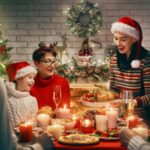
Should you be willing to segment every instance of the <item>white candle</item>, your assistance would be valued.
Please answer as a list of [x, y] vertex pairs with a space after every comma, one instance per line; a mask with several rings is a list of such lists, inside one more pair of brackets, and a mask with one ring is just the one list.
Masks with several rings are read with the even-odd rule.
[[148, 137], [148, 129], [146, 127], [142, 127], [141, 126], [131, 129], [137, 133], [137, 134], [145, 139], [149, 138]]
[[49, 125], [50, 120], [50, 116], [47, 114], [40, 114], [38, 115], [37, 116], [37, 125], [41, 127], [45, 127]]
[[105, 115], [97, 115], [95, 116], [96, 124], [96, 130], [102, 131], [106, 131], [108, 128], [108, 117]]
[[65, 106], [67, 105], [64, 105], [64, 108], [59, 108], [59, 113], [58, 117], [64, 119], [66, 119], [70, 117], [70, 109]]
[[112, 108], [110, 108], [110, 109], [106, 111], [106, 115], [108, 116], [108, 128], [116, 128], [117, 126], [117, 121], [118, 115], [116, 110]]
[[64, 126], [57, 124], [51, 126], [47, 126], [47, 129], [48, 133], [53, 134], [51, 135], [55, 138], [53, 139], [58, 139], [60, 135], [61, 136], [63, 134], [64, 130]]

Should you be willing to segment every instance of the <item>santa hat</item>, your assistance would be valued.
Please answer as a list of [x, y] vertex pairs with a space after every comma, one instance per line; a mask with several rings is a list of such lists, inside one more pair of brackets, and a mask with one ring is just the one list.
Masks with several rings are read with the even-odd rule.
[[137, 49], [135, 57], [135, 59], [138, 59], [139, 53], [140, 55], [141, 48], [142, 38], [143, 40], [142, 30], [138, 22], [129, 17], [123, 17], [121, 18], [117, 21], [118, 22], [113, 23], [111, 28], [111, 32], [114, 33], [117, 31], [123, 33], [132, 37], [137, 40]]
[[10, 81], [13, 81], [19, 78], [23, 77], [28, 74], [33, 73], [37, 74], [35, 73], [37, 73], [36, 69], [29, 64], [30, 63], [24, 62], [16, 62], [18, 63], [13, 63], [9, 65], [6, 69], [8, 76]]

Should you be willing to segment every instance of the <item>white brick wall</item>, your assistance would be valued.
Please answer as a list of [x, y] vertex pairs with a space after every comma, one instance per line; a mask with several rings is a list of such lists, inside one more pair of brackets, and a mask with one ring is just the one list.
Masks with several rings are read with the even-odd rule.
[[[59, 41], [59, 45], [63, 45], [61, 39], [57, 32], [67, 33], [68, 42], [67, 40], [68, 50], [70, 55], [77, 55], [78, 51], [81, 47], [82, 41], [85, 39], [74, 36], [71, 32], [67, 30], [66, 23], [66, 15], [62, 12], [74, 4], [79, 2], [81, 0], [0, 0], [0, 24], [3, 24], [0, 28], [3, 32], [3, 36], [9, 40], [9, 46], [13, 46], [13, 50], [10, 52], [12, 60], [15, 61], [25, 60], [30, 61], [32, 60], [32, 52], [38, 47], [38, 43], [42, 40], [47, 43], [55, 41]], [[89, 0], [98, 4], [98, 6], [101, 10], [103, 14], [103, 26], [99, 34], [98, 34], [92, 38], [96, 39], [102, 42], [104, 47], [108, 44], [112, 43], [112, 35], [110, 32], [110, 27], [112, 22], [116, 21], [119, 17], [129, 15], [139, 21], [142, 27], [143, 31], [144, 38], [143, 40], [143, 44], [146, 48], [150, 49], [150, 0]], [[102, 51], [96, 51], [95, 53], [100, 54], [98, 55], [103, 55]]]

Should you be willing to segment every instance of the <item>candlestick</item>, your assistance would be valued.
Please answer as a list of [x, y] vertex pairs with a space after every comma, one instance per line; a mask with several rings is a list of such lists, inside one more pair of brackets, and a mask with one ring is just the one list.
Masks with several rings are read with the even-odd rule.
[[106, 111], [106, 115], [108, 116], [108, 128], [116, 128], [117, 126], [117, 122], [118, 114], [116, 110], [112, 108], [110, 108], [110, 109]]
[[49, 125], [50, 120], [50, 116], [47, 114], [43, 114], [45, 113], [37, 115], [37, 125], [41, 127], [45, 127]]
[[96, 129], [100, 131], [106, 131], [108, 128], [108, 117], [105, 115], [97, 115], [95, 116], [96, 124]]
[[64, 108], [59, 108], [59, 110], [58, 117], [64, 119], [66, 119], [70, 117], [70, 109], [65, 106], [67, 105], [64, 105]]
[[32, 124], [28, 123], [23, 123], [25, 124], [21, 124], [19, 127], [20, 134], [21, 140], [21, 142], [28, 142], [32, 141], [32, 135], [33, 137], [32, 128]]

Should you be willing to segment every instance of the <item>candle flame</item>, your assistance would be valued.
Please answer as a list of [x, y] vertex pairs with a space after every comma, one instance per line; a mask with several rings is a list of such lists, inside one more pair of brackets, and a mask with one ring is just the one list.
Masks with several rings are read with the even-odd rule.
[[91, 123], [89, 119], [85, 119], [84, 122], [85, 127], [88, 127], [90, 124]]

